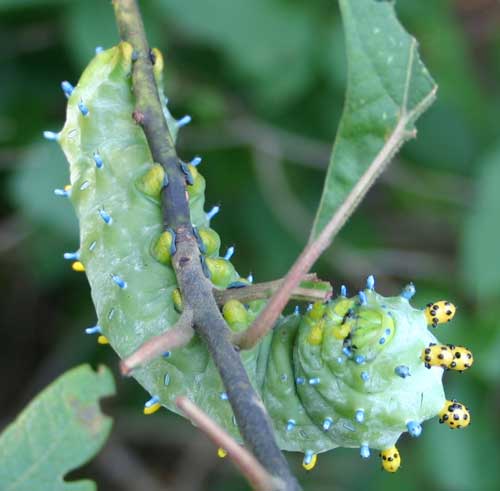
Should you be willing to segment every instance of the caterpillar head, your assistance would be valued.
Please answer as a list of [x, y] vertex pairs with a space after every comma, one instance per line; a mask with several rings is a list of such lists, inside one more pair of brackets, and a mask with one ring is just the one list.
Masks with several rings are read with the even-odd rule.
[[[472, 365], [472, 354], [467, 348], [440, 344], [428, 328], [450, 320], [456, 310], [450, 302], [442, 301], [431, 304], [423, 310], [412, 307], [409, 301], [415, 292], [413, 285], [407, 286], [397, 297], [384, 297], [374, 291], [374, 279], [370, 277], [365, 288], [354, 297], [348, 298], [345, 291], [335, 300], [327, 304], [315, 304], [309, 308], [301, 323], [295, 358], [298, 375], [297, 391], [309, 415], [316, 425], [325, 429], [326, 436], [337, 446], [360, 447], [361, 457], [368, 457], [370, 448], [381, 449], [382, 467], [392, 473], [399, 468], [401, 459], [395, 445], [401, 434], [407, 431], [413, 438], [421, 435], [423, 422], [435, 416], [452, 428], [465, 428], [471, 419], [466, 407], [459, 403], [446, 401], [442, 381], [443, 372], [448, 369], [464, 370]], [[315, 448], [306, 450], [322, 451], [329, 444], [325, 441]], [[298, 420], [292, 413], [288, 419]]]

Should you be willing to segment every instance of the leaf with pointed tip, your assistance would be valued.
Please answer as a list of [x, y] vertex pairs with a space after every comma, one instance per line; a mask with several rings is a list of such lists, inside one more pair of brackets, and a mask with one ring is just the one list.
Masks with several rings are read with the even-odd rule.
[[397, 19], [392, 2], [380, 2], [373, 0], [339, 0], [344, 27], [348, 65], [348, 78], [345, 105], [334, 145], [321, 200], [310, 237], [315, 238], [330, 220], [356, 186], [362, 187], [361, 191], [348, 210], [347, 218], [361, 198], [406, 139], [414, 135], [414, 124], [419, 115], [430, 105], [435, 96], [436, 86], [427, 70], [418, 56], [416, 40], [406, 32]]
[[94, 482], [87, 480], [65, 482], [64, 477], [68, 472], [82, 465], [95, 455], [107, 439], [112, 423], [111, 419], [100, 412], [98, 399], [114, 394], [115, 389], [112, 374], [106, 367], [101, 366], [95, 373], [89, 365], [81, 365], [65, 373], [40, 393], [24, 410], [20, 415], [0, 436], [0, 489], [5, 491], [94, 491], [96, 487]]

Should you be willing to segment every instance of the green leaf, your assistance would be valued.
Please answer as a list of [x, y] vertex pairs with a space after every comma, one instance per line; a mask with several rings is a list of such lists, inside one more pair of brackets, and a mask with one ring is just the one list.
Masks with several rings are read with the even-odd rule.
[[378, 2], [374, 0], [339, 0], [343, 20], [348, 64], [348, 79], [345, 105], [334, 146], [321, 200], [312, 232], [312, 237], [317, 236], [346, 199], [356, 184], [363, 189], [346, 213], [346, 218], [405, 140], [413, 136], [414, 123], [418, 117], [433, 101], [436, 87], [430, 75], [418, 56], [416, 40], [405, 31], [397, 19], [392, 2]]
[[472, 292], [484, 301], [498, 296], [500, 292], [500, 231], [497, 225], [496, 217], [500, 216], [500, 143], [479, 163], [481, 171], [477, 185], [476, 201], [465, 223], [462, 247], [462, 259], [463, 275], [467, 286], [467, 290]]
[[67, 483], [62, 479], [69, 471], [82, 465], [95, 455], [107, 439], [112, 423], [111, 419], [100, 412], [99, 398], [113, 395], [115, 390], [113, 378], [109, 369], [101, 366], [97, 372], [93, 371], [89, 365], [82, 365], [65, 373], [40, 393], [21, 414], [0, 436], [0, 488], [4, 491], [92, 491], [96, 489], [95, 483], [86, 479]]

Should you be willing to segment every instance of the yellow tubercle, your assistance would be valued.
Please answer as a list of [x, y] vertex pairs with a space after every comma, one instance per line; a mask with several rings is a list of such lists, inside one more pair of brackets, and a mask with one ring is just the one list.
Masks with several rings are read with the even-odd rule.
[[99, 335], [97, 339], [98, 344], [104, 345], [109, 344], [109, 341], [107, 337], [103, 335]]
[[161, 81], [161, 78], [163, 73], [164, 65], [164, 60], [163, 56], [161, 52], [158, 48], [153, 48], [152, 50], [152, 54], [154, 58], [154, 63], [153, 70], [155, 77], [160, 78]]
[[163, 168], [159, 163], [155, 163], [148, 171], [137, 180], [137, 187], [140, 191], [149, 196], [156, 199], [159, 199], [159, 196], [164, 184], [164, 179], [165, 173]]
[[119, 48], [121, 49], [123, 57], [127, 62], [131, 62], [133, 53], [133, 49], [132, 45], [128, 42], [127, 41], [123, 41], [119, 44]]
[[304, 462], [302, 464], [304, 469], [308, 471], [312, 470], [316, 465], [317, 461], [317, 454], [314, 454], [311, 459], [308, 463]]
[[315, 323], [315, 324], [312, 328], [308, 336], [308, 342], [313, 345], [319, 345], [322, 343], [323, 339], [324, 326], [324, 322], [325, 321], [321, 320], [319, 322]]
[[78, 261], [76, 261], [72, 263], [72, 267], [73, 271], [78, 272], [84, 272], [85, 270], [85, 268], [82, 262]]
[[145, 406], [143, 410], [143, 414], [146, 415], [150, 415], [156, 412], [161, 408], [161, 404], [157, 402], [148, 407]]
[[244, 328], [249, 325], [250, 320], [248, 312], [244, 305], [239, 301], [235, 299], [232, 299], [224, 304], [222, 311], [224, 317], [227, 322], [231, 328], [238, 330], [240, 327]]
[[399, 452], [395, 446], [394, 446], [380, 452], [380, 456], [383, 470], [391, 473], [395, 473], [399, 468], [401, 464], [401, 458]]
[[344, 323], [337, 325], [332, 328], [332, 333], [335, 338], [341, 340], [347, 338], [351, 331], [353, 323], [353, 321], [348, 321]]
[[172, 242], [173, 238], [171, 233], [165, 230], [153, 244], [151, 249], [151, 253], [154, 258], [159, 262], [166, 265], [171, 263], [171, 254]]
[[335, 305], [333, 309], [333, 312], [342, 318], [346, 315], [350, 308], [352, 308], [355, 302], [351, 299], [346, 298], [344, 299], [340, 299]]
[[457, 311], [455, 305], [448, 301], [442, 300], [441, 301], [430, 303], [425, 307], [424, 313], [428, 324], [435, 327], [439, 324], [444, 323], [451, 321]]
[[198, 231], [201, 239], [206, 249], [205, 255], [208, 256], [217, 255], [220, 247], [220, 238], [214, 230], [207, 227], [202, 227], [198, 229]]
[[314, 320], [318, 320], [322, 318], [325, 312], [326, 307], [324, 303], [318, 301], [313, 304], [312, 309], [308, 312], [308, 316], [312, 319]]
[[439, 423], [444, 423], [452, 429], [459, 429], [467, 427], [470, 423], [471, 420], [470, 415], [468, 408], [464, 405], [460, 403], [455, 400], [447, 400], [444, 406], [439, 413]]
[[182, 312], [183, 308], [183, 303], [182, 296], [180, 291], [181, 290], [177, 288], [172, 291], [172, 298], [174, 305], [175, 309], [179, 312]]
[[438, 366], [445, 369], [449, 368], [453, 360], [453, 354], [451, 350], [448, 346], [431, 343], [428, 347], [423, 350], [421, 356], [422, 361], [424, 361], [426, 367], [429, 368], [432, 366]]
[[217, 453], [218, 457], [221, 458], [221, 459], [226, 457], [227, 455], [227, 451], [221, 447], [222, 448], [218, 448]]
[[68, 184], [64, 186], [64, 190], [68, 192], [69, 191], [71, 190], [72, 186], [69, 184]]
[[449, 368], [461, 372], [468, 369], [473, 365], [474, 359], [471, 351], [465, 347], [462, 346], [448, 345], [451, 351], [453, 358], [450, 364]]

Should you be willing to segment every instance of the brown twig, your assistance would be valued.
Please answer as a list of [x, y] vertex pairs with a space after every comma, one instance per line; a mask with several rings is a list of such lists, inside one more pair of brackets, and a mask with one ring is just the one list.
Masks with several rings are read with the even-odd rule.
[[[268, 299], [280, 288], [284, 280], [280, 279], [272, 281], [259, 283], [243, 286], [239, 288], [223, 289], [225, 290], [214, 289], [214, 296], [217, 304], [221, 306], [230, 300], [237, 300], [243, 303], [247, 303], [256, 300]], [[318, 279], [316, 273], [303, 275], [302, 282], [292, 291], [291, 298], [300, 301], [312, 302], [317, 301], [327, 301], [332, 296], [332, 288], [329, 283]]]
[[174, 326], [165, 332], [150, 339], [139, 347], [137, 350], [128, 357], [121, 361], [120, 368], [122, 375], [130, 375], [132, 370], [161, 355], [167, 351], [184, 346], [190, 341], [194, 334], [192, 326], [193, 318], [193, 312], [189, 309], [185, 309]]
[[185, 396], [178, 396], [175, 401], [178, 408], [182, 410], [189, 419], [215, 443], [220, 448], [224, 449], [229, 457], [247, 479], [255, 490], [260, 491], [272, 491], [280, 488], [283, 484], [276, 481], [257, 460], [250, 452], [240, 445], [221, 427], [194, 403]]
[[242, 437], [260, 462], [269, 472], [284, 482], [286, 491], [296, 491], [300, 489], [277, 445], [268, 415], [250, 381], [237, 351], [230, 340], [231, 333], [222, 316], [213, 295], [211, 282], [205, 277], [201, 264], [198, 244], [193, 232], [188, 201], [186, 197], [186, 183], [163, 112], [153, 72], [154, 60], [151, 56], [138, 6], [136, 0], [112, 0], [121, 38], [132, 45], [135, 59], [132, 76], [132, 83], [136, 101], [134, 113], [134, 118], [143, 129], [154, 161], [162, 165], [168, 178], [168, 184], [163, 189], [161, 195], [164, 227], [174, 229], [176, 236], [176, 252], [172, 258], [172, 263], [182, 295], [184, 308], [192, 310], [194, 328], [206, 345], [222, 379]]

